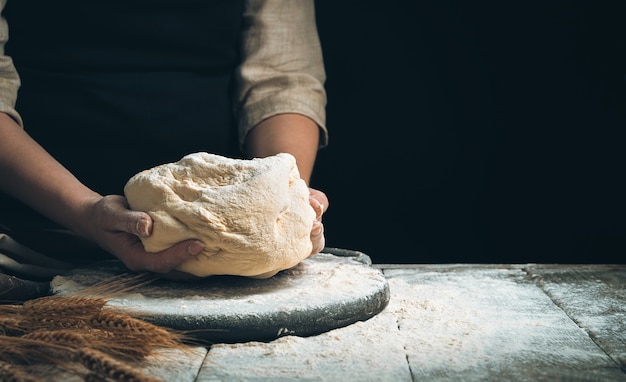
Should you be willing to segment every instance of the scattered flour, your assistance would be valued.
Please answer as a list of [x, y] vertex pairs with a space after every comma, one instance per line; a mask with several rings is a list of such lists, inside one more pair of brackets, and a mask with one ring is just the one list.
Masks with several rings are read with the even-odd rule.
[[297, 375], [299, 380], [324, 381], [369, 381], [464, 380], [553, 380], [563, 376], [575, 379], [586, 369], [606, 370], [607, 376], [615, 370], [615, 365], [564, 313], [553, 305], [548, 296], [520, 269], [461, 269], [450, 271], [430, 271], [426, 270], [385, 270], [391, 292], [391, 299], [385, 310], [371, 319], [305, 339], [289, 336], [267, 343], [219, 344], [211, 347], [199, 381], [236, 380], [287, 380]]

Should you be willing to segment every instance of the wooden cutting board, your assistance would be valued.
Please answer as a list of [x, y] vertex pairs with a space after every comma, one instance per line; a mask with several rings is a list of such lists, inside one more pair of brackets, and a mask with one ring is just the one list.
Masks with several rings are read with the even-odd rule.
[[[234, 276], [214, 276], [191, 282], [183, 282], [158, 279], [146, 285], [135, 287], [126, 292], [107, 297], [108, 306], [129, 308], [141, 314], [146, 320], [159, 325], [189, 332], [194, 337], [207, 343], [226, 342], [269, 341], [285, 335], [310, 336], [369, 319], [384, 309], [389, 301], [389, 286], [382, 272], [372, 267], [370, 257], [360, 252], [327, 247], [323, 252], [305, 260], [295, 267], [281, 272], [269, 279], [256, 279]], [[120, 284], [136, 275], [129, 274], [122, 264], [116, 261], [110, 261], [55, 277], [51, 283], [53, 293], [61, 295], [82, 290], [115, 277]]]

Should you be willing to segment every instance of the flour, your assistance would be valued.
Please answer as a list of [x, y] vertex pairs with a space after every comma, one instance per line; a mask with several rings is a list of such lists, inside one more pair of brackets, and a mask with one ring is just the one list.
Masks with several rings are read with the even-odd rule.
[[[549, 297], [520, 269], [489, 269], [465, 268], [430, 271], [426, 265], [420, 270], [385, 270], [392, 294], [387, 308], [371, 319], [304, 339], [292, 336], [280, 338], [269, 343], [220, 344], [212, 346], [204, 365], [206, 378], [200, 381], [225, 380], [249, 380], [251, 375], [260, 380], [286, 380], [298, 375], [298, 380], [323, 381], [350, 381], [487, 380], [554, 380], [556, 376], [570, 375], [575, 381], [578, 372], [591, 368], [610, 368], [615, 366], [571, 320], [567, 315], [552, 304]], [[533, 370], [527, 376], [523, 370]]]
[[[470, 272], [407, 272], [403, 270], [385, 270], [393, 294], [387, 309], [397, 315], [399, 329], [402, 333], [409, 362], [418, 366], [415, 373], [416, 377], [438, 375], [452, 377], [466, 371], [487, 370], [492, 365], [518, 370], [523, 364], [534, 370], [545, 367], [547, 372], [551, 371], [550, 365], [567, 363], [583, 367], [609, 365], [609, 360], [586, 335], [581, 335], [581, 331], [563, 311], [555, 308], [550, 298], [519, 269], [488, 269], [480, 271], [474, 269]], [[569, 343], [558, 343], [553, 340], [563, 337], [568, 332]]]
[[238, 381], [250, 380], [252, 376], [259, 376], [259, 380], [273, 381], [278, 380], [293, 380], [296, 375], [298, 381], [411, 381], [410, 373], [404, 354], [402, 334], [396, 330], [397, 326], [394, 316], [384, 311], [364, 322], [358, 322], [346, 327], [308, 338], [292, 336], [280, 338], [270, 343], [260, 342], [251, 342], [236, 344], [218, 344], [212, 345], [200, 375], [209, 376], [201, 381]]
[[[119, 294], [108, 300], [109, 306], [132, 307], [138, 311], [153, 312], [168, 315], [178, 315], [191, 314], [199, 316], [213, 314], [231, 315], [236, 314], [263, 314], [279, 310], [283, 311], [298, 310], [305, 305], [310, 309], [322, 308], [330, 304], [343, 302], [349, 295], [360, 296], [379, 290], [386, 281], [379, 271], [347, 258], [339, 258], [330, 254], [320, 253], [304, 261], [292, 269], [286, 270], [270, 279], [259, 280], [240, 277], [216, 277], [194, 282], [176, 282], [162, 281], [138, 288], [131, 292]], [[110, 274], [95, 270], [85, 271], [68, 276], [57, 276], [51, 284], [54, 293], [68, 293], [106, 279]]]

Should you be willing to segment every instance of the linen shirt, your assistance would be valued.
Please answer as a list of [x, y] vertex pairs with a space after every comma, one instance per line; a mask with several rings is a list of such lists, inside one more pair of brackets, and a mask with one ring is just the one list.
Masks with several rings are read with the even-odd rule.
[[[235, 70], [236, 86], [233, 105], [238, 124], [240, 147], [244, 144], [246, 136], [250, 129], [262, 121], [277, 114], [294, 113], [303, 115], [314, 121], [321, 128], [320, 147], [326, 146], [328, 142], [328, 134], [326, 126], [326, 95], [324, 84], [326, 78], [321, 47], [318, 34], [313, 0], [246, 0], [241, 35], [241, 63]], [[9, 38], [9, 26], [4, 17], [0, 17], [0, 111], [10, 115], [20, 126], [25, 127], [19, 112], [15, 108], [20, 83], [20, 79], [11, 58], [5, 54], [4, 47]], [[0, 0], [0, 12], [4, 7], [7, 0]]]

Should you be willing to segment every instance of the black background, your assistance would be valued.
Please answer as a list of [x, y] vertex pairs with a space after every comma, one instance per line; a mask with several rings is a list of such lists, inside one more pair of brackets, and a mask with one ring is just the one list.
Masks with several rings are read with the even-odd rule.
[[626, 188], [623, 184], [626, 160], [626, 31], [624, 2], [552, 1], [507, 2], [495, 1], [345, 1], [317, 0], [317, 19], [327, 72], [329, 146], [320, 151], [312, 185], [327, 192], [331, 205], [324, 219], [328, 246], [364, 251], [376, 263], [405, 262], [504, 262], [623, 263], [626, 251]]

